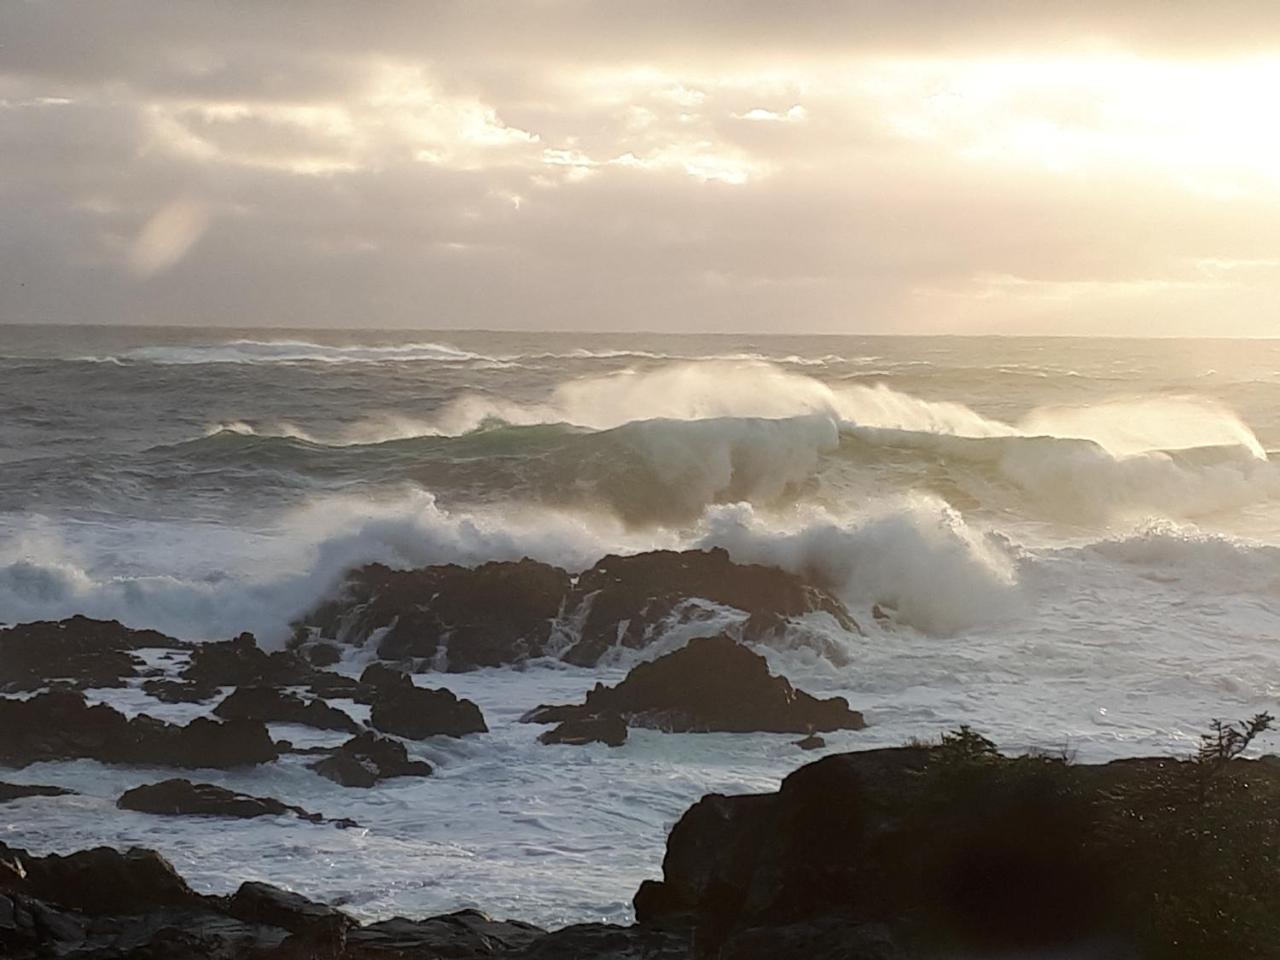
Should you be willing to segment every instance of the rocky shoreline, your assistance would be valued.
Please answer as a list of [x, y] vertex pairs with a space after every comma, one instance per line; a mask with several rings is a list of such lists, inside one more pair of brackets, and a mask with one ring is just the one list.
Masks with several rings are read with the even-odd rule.
[[646, 881], [635, 894], [635, 925], [580, 924], [549, 932], [516, 920], [496, 921], [473, 909], [419, 920], [398, 918], [362, 925], [336, 908], [260, 883], [246, 883], [230, 896], [197, 895], [154, 850], [98, 848], [65, 856], [38, 856], [0, 844], [0, 949], [15, 960], [37, 957], [370, 960], [374, 958], [509, 958], [513, 960], [760, 960], [803, 956], [814, 960], [1031, 956], [1126, 958], [1273, 956], [1278, 890], [1272, 881], [1280, 852], [1280, 761], [1146, 758], [1086, 766], [1044, 756], [1004, 757], [978, 735], [963, 730], [939, 743], [832, 755], [796, 770], [774, 794], [705, 797], [687, 811], [670, 833], [660, 880]]
[[[1259, 727], [1220, 725], [1193, 759], [1150, 758], [1087, 766], [1048, 756], [1006, 757], [967, 727], [928, 744], [829, 755], [790, 774], [775, 793], [703, 796], [670, 829], [661, 875], [634, 891], [634, 925], [581, 924], [552, 931], [467, 910], [420, 920], [397, 918], [363, 925], [337, 908], [255, 881], [226, 897], [197, 894], [155, 850], [101, 848], [55, 857], [0, 844], [0, 956], [154, 959], [519, 957], [525, 960], [747, 960], [794, 957], [837, 960], [1048, 955], [1087, 958], [1276, 957], [1280, 856], [1280, 761], [1241, 759]], [[417, 742], [484, 737], [490, 727], [477, 703], [419, 680], [540, 658], [593, 666], [623, 650], [653, 647], [675, 626], [694, 628], [679, 649], [654, 648], [615, 685], [597, 684], [580, 703], [531, 704], [521, 720], [549, 728], [536, 738], [545, 744], [619, 746], [634, 728], [668, 733], [767, 732], [803, 735], [792, 749], [822, 746], [821, 732], [863, 729], [866, 720], [842, 697], [818, 698], [794, 686], [746, 643], [805, 641], [804, 618], [818, 616], [856, 632], [852, 616], [824, 587], [771, 568], [734, 564], [722, 550], [607, 557], [578, 577], [534, 561], [402, 571], [372, 565], [352, 573], [334, 596], [301, 620], [286, 650], [264, 651], [251, 635], [199, 644], [85, 617], [12, 626], [0, 637], [0, 766], [86, 759], [122, 767], [228, 771], [260, 768], [299, 754], [298, 773], [366, 792], [393, 778], [433, 776], [433, 765], [409, 752]], [[129, 788], [117, 806], [153, 817], [291, 818], [333, 829], [358, 825], [275, 799], [173, 775]], [[181, 706], [182, 723], [123, 713], [90, 695], [101, 689], [131, 688], [144, 700]], [[0, 783], [0, 802], [42, 803], [67, 792], [57, 787]], [[342, 738], [298, 743], [272, 735], [271, 723]], [[327, 669], [355, 652], [364, 664], [359, 676]]]

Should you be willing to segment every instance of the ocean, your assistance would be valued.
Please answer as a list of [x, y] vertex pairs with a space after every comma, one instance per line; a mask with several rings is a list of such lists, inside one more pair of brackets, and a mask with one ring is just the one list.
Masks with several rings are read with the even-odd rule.
[[[867, 716], [867, 730], [828, 735], [828, 751], [900, 744], [969, 723], [1007, 749], [1065, 751], [1086, 760], [1191, 749], [1212, 717], [1234, 718], [1276, 707], [1280, 656], [1280, 475], [1269, 454], [1280, 446], [1280, 341], [333, 331], [0, 326], [0, 623], [88, 614], [200, 641], [253, 631], [265, 646], [283, 646], [292, 620], [327, 594], [347, 569], [374, 560], [402, 567], [531, 557], [582, 570], [606, 554], [666, 547], [725, 546], [736, 560], [779, 565], [826, 585], [849, 604], [862, 634], [815, 623], [824, 643], [781, 641], [762, 653], [798, 686], [824, 696], [841, 694]], [[82, 795], [7, 807], [3, 839], [37, 852], [135, 844], [157, 848], [200, 890], [228, 891], [245, 879], [265, 879], [370, 918], [426, 915], [469, 905], [550, 926], [597, 918], [625, 922], [639, 880], [659, 875], [666, 830], [702, 793], [766, 790], [811, 756], [780, 735], [633, 733], [625, 747], [544, 747], [517, 717], [536, 703], [576, 701], [595, 684], [715, 626], [714, 618], [589, 669], [553, 662], [417, 678], [475, 700], [489, 719], [490, 735], [412, 745], [438, 772], [357, 792], [312, 775], [299, 757], [250, 772], [200, 771], [200, 778], [361, 822], [359, 831], [301, 823], [150, 817], [113, 808], [122, 790], [171, 774], [84, 762], [37, 764], [5, 778], [73, 787]], [[126, 711], [186, 720], [206, 707], [160, 704], [127, 687], [93, 694]], [[333, 736], [293, 727], [295, 743], [331, 743]]]

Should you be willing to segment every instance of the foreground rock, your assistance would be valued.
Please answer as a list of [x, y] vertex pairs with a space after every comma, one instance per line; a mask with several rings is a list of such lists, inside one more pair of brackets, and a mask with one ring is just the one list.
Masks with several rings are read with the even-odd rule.
[[203, 896], [194, 892], [162, 857], [152, 851], [135, 848], [122, 852], [102, 847], [65, 856], [38, 857], [0, 843], [0, 954], [8, 960], [33, 960], [55, 956], [118, 960], [369, 960], [376, 958], [453, 958], [463, 960], [510, 956], [544, 936], [544, 931], [527, 923], [494, 921], [474, 909], [418, 921], [395, 919], [363, 927], [341, 911], [263, 883], [245, 883], [230, 897]]
[[379, 680], [370, 716], [370, 725], [380, 731], [412, 739], [424, 739], [430, 736], [443, 735], [457, 738], [474, 733], [486, 733], [488, 729], [479, 707], [470, 700], [460, 699], [447, 689], [418, 688], [407, 674], [396, 674]]
[[306, 725], [319, 729], [355, 733], [360, 726], [346, 713], [319, 700], [306, 700], [294, 694], [265, 687], [239, 687], [214, 708], [214, 714], [225, 719], [254, 720], [264, 722], [285, 722]]
[[75, 791], [60, 787], [39, 785], [15, 784], [0, 782], [0, 804], [33, 797], [52, 797], [70, 795], [74, 795]]
[[0, 765], [18, 766], [51, 760], [93, 759], [106, 763], [221, 769], [265, 763], [275, 760], [278, 754], [265, 726], [261, 722], [238, 720], [223, 722], [198, 717], [183, 727], [141, 715], [129, 719], [106, 704], [89, 705], [83, 693], [71, 690], [53, 690], [25, 700], [0, 699]]
[[1043, 757], [1004, 758], [984, 739], [963, 730], [936, 747], [912, 747], [830, 756], [795, 771], [774, 794], [705, 797], [687, 811], [670, 833], [661, 882], [645, 882], [635, 897], [637, 921], [650, 928], [687, 931], [702, 957], [936, 957], [1053, 956], [1124, 958], [1273, 956], [1280, 928], [1280, 890], [1270, 879], [1280, 861], [1280, 766], [1265, 760], [1198, 763], [1151, 758], [1088, 767]]
[[1280, 848], [1280, 761], [1137, 759], [1090, 767], [1039, 756], [1003, 758], [990, 743], [964, 729], [937, 744], [830, 756], [795, 771], [774, 794], [704, 797], [684, 814], [669, 836], [661, 881], [646, 881], [635, 894], [636, 926], [580, 924], [549, 933], [519, 921], [496, 922], [472, 909], [424, 920], [393, 919], [361, 927], [339, 910], [260, 883], [245, 884], [231, 897], [200, 896], [154, 851], [96, 849], [61, 857], [37, 857], [0, 844], [0, 955], [17, 960], [51, 956], [209, 960], [373, 960], [377, 958], [505, 958], [509, 960], [993, 960], [1049, 957], [1097, 960], [1242, 960], [1275, 956], [1280, 929], [1280, 888], [1274, 882]]
[[785, 677], [771, 675], [765, 659], [726, 636], [692, 639], [686, 647], [647, 663], [639, 664], [615, 687], [598, 686], [588, 693], [584, 704], [555, 707], [539, 707], [522, 718], [530, 722], [580, 721], [589, 717], [622, 716], [629, 724], [672, 732], [765, 732], [806, 733], [863, 728], [863, 717], [841, 697], [819, 699], [793, 687]]
[[150, 648], [187, 649], [188, 645], [152, 630], [132, 630], [115, 621], [104, 621], [76, 616], [64, 620], [32, 622], [0, 630], [0, 691], [22, 692], [40, 689], [55, 680], [67, 681], [80, 688], [124, 686], [126, 680], [138, 676], [143, 663], [135, 651]]
[[213, 784], [195, 783], [185, 779], [170, 779], [158, 783], [142, 785], [125, 792], [117, 801], [117, 808], [159, 815], [213, 816], [243, 819], [291, 814], [301, 819], [316, 823], [331, 822], [340, 827], [353, 827], [358, 825], [353, 821], [345, 818], [329, 821], [323, 816], [272, 798], [256, 797], [236, 792]]
[[311, 769], [328, 779], [348, 787], [368, 788], [383, 780], [407, 776], [429, 776], [434, 770], [426, 761], [410, 760], [403, 744], [388, 737], [381, 737], [371, 732], [366, 732], [345, 743], [330, 756], [309, 765]]
[[362, 645], [379, 632], [378, 655], [384, 659], [415, 661], [421, 670], [438, 665], [451, 672], [507, 664], [542, 656], [558, 656], [577, 665], [594, 665], [608, 651], [618, 646], [642, 648], [658, 637], [668, 625], [705, 616], [708, 603], [740, 610], [747, 639], [757, 639], [785, 627], [790, 618], [816, 613], [827, 614], [846, 630], [858, 629], [844, 605], [827, 591], [795, 575], [772, 567], [734, 563], [723, 549], [703, 551], [658, 551], [625, 557], [607, 556], [575, 579], [564, 570], [530, 560], [485, 564], [473, 569], [450, 565], [403, 571], [376, 564], [351, 572], [337, 596], [303, 618], [298, 627], [298, 650], [307, 651], [333, 640]]

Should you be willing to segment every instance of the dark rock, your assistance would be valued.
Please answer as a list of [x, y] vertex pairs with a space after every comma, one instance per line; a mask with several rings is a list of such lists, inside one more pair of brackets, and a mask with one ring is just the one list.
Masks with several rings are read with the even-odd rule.
[[816, 612], [827, 612], [845, 629], [855, 633], [859, 629], [841, 602], [829, 593], [795, 575], [773, 567], [734, 563], [724, 549], [717, 548], [705, 551], [656, 551], [629, 556], [607, 556], [579, 577], [565, 606], [568, 611], [586, 610], [578, 642], [563, 656], [569, 662], [586, 666], [594, 665], [606, 650], [618, 645], [641, 649], [655, 638], [654, 632], [677, 608], [693, 598], [746, 611], [758, 631], [774, 628], [786, 618]]
[[349, 699], [362, 704], [371, 704], [376, 692], [373, 688], [353, 678], [330, 672], [319, 672], [312, 679], [308, 687], [309, 692], [314, 696], [326, 699]]
[[[629, 927], [594, 923], [568, 926], [535, 939], [523, 949], [508, 955], [513, 960], [689, 960], [692, 955], [687, 933], [634, 926]], [[806, 954], [777, 954], [767, 960], [798, 960]], [[853, 955], [849, 955], [848, 960], [861, 960]]]
[[527, 559], [516, 562], [491, 562], [470, 569], [450, 564], [409, 571], [394, 570], [376, 563], [350, 573], [339, 598], [321, 607], [306, 619], [324, 637], [362, 644], [376, 630], [386, 628], [379, 642], [378, 656], [394, 660], [409, 658], [431, 660], [442, 654], [446, 669], [453, 672], [506, 663], [542, 655], [570, 582], [566, 571]]
[[191, 683], [170, 679], [150, 679], [143, 683], [142, 688], [145, 693], [164, 703], [200, 703], [210, 700], [219, 694], [221, 688], [214, 684]]
[[458, 698], [446, 688], [431, 689], [416, 687], [406, 674], [399, 674], [376, 682], [376, 692], [369, 724], [380, 731], [414, 739], [422, 739], [435, 735], [458, 737], [473, 733], [481, 733], [489, 731], [480, 710], [472, 701]]
[[573, 580], [566, 571], [526, 559], [516, 563], [490, 563], [471, 569], [448, 564], [404, 572], [376, 564], [351, 572], [339, 595], [305, 617], [300, 636], [318, 635], [361, 645], [380, 630], [378, 656], [456, 671], [513, 663], [558, 652], [561, 644], [551, 644], [552, 636], [576, 636], [562, 658], [578, 665], [594, 665], [606, 651], [619, 645], [640, 648], [655, 640], [673, 620], [707, 617], [707, 603], [736, 608], [744, 613], [743, 638], [756, 641], [788, 629], [792, 618], [811, 613], [827, 613], [848, 631], [859, 630], [843, 604], [823, 587], [773, 567], [734, 563], [722, 548], [703, 551], [657, 551], [625, 557], [608, 556]]
[[378, 691], [401, 688], [412, 681], [405, 672], [377, 662], [368, 665], [362, 673], [359, 679], [359, 685]]
[[310, 765], [317, 773], [344, 786], [368, 788], [381, 780], [404, 776], [429, 776], [434, 770], [426, 761], [410, 760], [403, 744], [393, 739], [366, 732], [346, 742], [333, 755]]
[[70, 795], [75, 795], [76, 791], [54, 786], [15, 784], [0, 782], [0, 803], [9, 802], [20, 799], [32, 797], [50, 797]]
[[[739, 960], [773, 957], [1041, 956], [1136, 957], [1266, 955], [1273, 945], [1280, 894], [1268, 881], [1280, 846], [1280, 768], [1240, 759], [1215, 768], [1151, 757], [1089, 767], [1043, 757], [1005, 758], [993, 751], [957, 751], [955, 742], [937, 747], [911, 747], [828, 756], [789, 775], [776, 794], [705, 797], [689, 809], [670, 832], [661, 883], [645, 882], [633, 902], [641, 926], [689, 931], [702, 955]], [[1221, 883], [1236, 891], [1229, 901], [1221, 900]]]
[[812, 734], [794, 742], [794, 745], [805, 751], [823, 748], [827, 745], [824, 738], [816, 734]]
[[242, 633], [233, 640], [195, 644], [192, 649], [191, 661], [182, 674], [182, 679], [199, 685], [234, 686], [285, 686], [310, 684], [316, 672], [315, 668], [294, 651], [280, 651], [269, 654], [260, 648], [252, 634]]
[[479, 958], [492, 957], [523, 948], [545, 934], [543, 930], [533, 925], [517, 921], [495, 921], [479, 911], [469, 909], [420, 921], [398, 918], [371, 924], [350, 932], [346, 938], [347, 952], [343, 957], [362, 958], [368, 957]]
[[214, 708], [214, 714], [225, 719], [255, 720], [265, 722], [285, 722], [301, 724], [320, 729], [356, 733], [360, 726], [346, 713], [319, 700], [305, 700], [294, 694], [265, 687], [239, 687]]
[[155, 631], [130, 629], [115, 621], [104, 621], [75, 616], [61, 621], [43, 621], [23, 624], [0, 630], [0, 689], [8, 691], [31, 691], [47, 686], [53, 679], [67, 679], [80, 688], [124, 686], [126, 679], [138, 676], [143, 662], [133, 651], [146, 648], [184, 649], [186, 644]]
[[519, 722], [544, 724], [557, 723], [590, 717], [592, 713], [583, 705], [553, 705], [541, 704], [525, 712], [519, 719]]
[[672, 732], [810, 732], [863, 728], [862, 714], [850, 709], [844, 697], [819, 699], [793, 687], [785, 677], [771, 675], [766, 660], [727, 636], [693, 638], [686, 647], [632, 669], [621, 683], [612, 688], [597, 684], [580, 707], [538, 708], [525, 716], [534, 722], [566, 721], [607, 714], [620, 714], [633, 726], [650, 727]]
[[337, 644], [323, 642], [306, 646], [305, 655], [311, 664], [320, 668], [331, 666], [339, 662], [342, 657], [341, 651]]
[[228, 768], [270, 762], [278, 755], [264, 724], [251, 721], [230, 721], [223, 723], [200, 717], [181, 727], [141, 715], [130, 719], [104, 703], [89, 706], [83, 694], [73, 690], [53, 690], [25, 700], [0, 699], [0, 764], [20, 766], [41, 761], [87, 758], [107, 763], [158, 765], [162, 766]]
[[23, 850], [0, 843], [0, 892], [26, 896], [93, 915], [113, 913], [135, 913], [169, 907], [191, 906], [200, 900], [168, 861], [152, 850], [134, 848], [121, 852], [104, 846], [67, 855], [32, 856]]
[[628, 729], [626, 721], [617, 714], [604, 714], [585, 718], [566, 720], [553, 729], [544, 733], [538, 738], [542, 744], [559, 744], [582, 745], [594, 742], [600, 742], [612, 747], [621, 746], [627, 740]]
[[228, 911], [231, 916], [248, 923], [281, 928], [298, 935], [328, 937], [349, 930], [357, 925], [351, 917], [332, 907], [312, 901], [300, 895], [261, 882], [245, 882], [229, 900]]
[[[159, 815], [213, 816], [244, 819], [291, 814], [311, 822], [327, 822], [325, 817], [272, 798], [254, 797], [211, 784], [197, 784], [185, 779], [174, 779], [140, 786], [125, 792], [116, 803], [118, 808]], [[356, 826], [353, 820], [342, 819], [333, 822], [342, 827]]]

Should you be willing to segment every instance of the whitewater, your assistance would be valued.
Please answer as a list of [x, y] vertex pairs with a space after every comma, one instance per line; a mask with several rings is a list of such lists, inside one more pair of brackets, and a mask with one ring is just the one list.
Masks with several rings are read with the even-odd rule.
[[[401, 567], [532, 557], [581, 571], [607, 553], [720, 545], [737, 561], [778, 565], [822, 584], [843, 599], [863, 629], [856, 635], [817, 615], [760, 651], [797, 685], [822, 696], [841, 694], [866, 715], [868, 729], [828, 736], [828, 751], [892, 745], [969, 723], [1008, 749], [1065, 750], [1086, 760], [1190, 749], [1210, 719], [1276, 709], [1280, 660], [1280, 343], [1264, 341], [430, 333], [0, 327], [0, 623], [88, 614], [202, 641], [253, 631], [265, 645], [284, 645], [294, 619], [331, 591], [347, 569], [375, 560]], [[576, 701], [596, 683], [731, 621], [713, 609], [697, 624], [673, 624], [659, 644], [588, 669], [552, 662], [417, 678], [476, 701], [492, 734], [409, 746], [437, 767], [436, 776], [352, 792], [313, 775], [298, 757], [252, 772], [200, 771], [200, 778], [362, 823], [357, 831], [279, 820], [227, 823], [116, 812], [115, 796], [168, 774], [77, 761], [4, 772], [8, 780], [71, 786], [80, 796], [15, 802], [0, 811], [10, 842], [38, 851], [135, 844], [158, 848], [201, 890], [226, 891], [245, 879], [267, 879], [370, 919], [474, 907], [551, 926], [593, 918], [627, 922], [638, 882], [659, 872], [666, 830], [702, 793], [766, 790], [806, 759], [785, 736], [635, 732], [624, 747], [542, 747], [518, 717], [533, 704]], [[123, 710], [185, 720], [207, 707], [158, 704], [133, 687], [90, 694]], [[273, 733], [305, 745], [342, 738], [275, 724]], [[363, 653], [354, 652], [337, 669], [358, 674]]]

